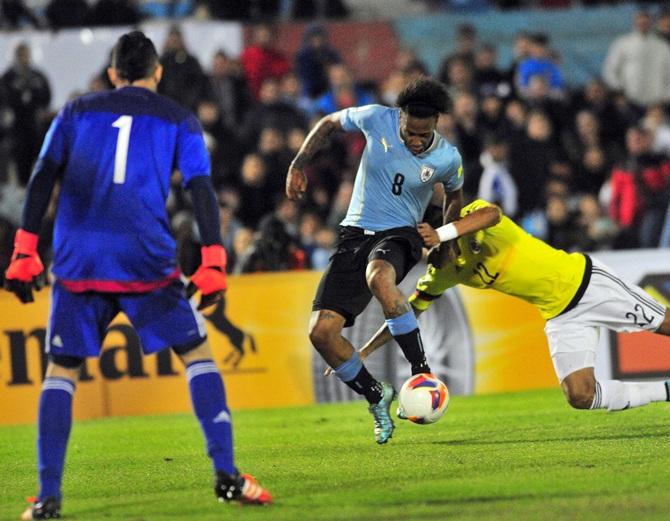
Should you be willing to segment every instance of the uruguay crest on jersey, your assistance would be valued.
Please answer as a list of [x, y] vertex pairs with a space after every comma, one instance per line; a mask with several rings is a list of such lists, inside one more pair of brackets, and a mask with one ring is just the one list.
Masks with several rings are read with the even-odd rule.
[[430, 167], [426, 165], [422, 165], [420, 176], [421, 181], [424, 183], [430, 180], [431, 179], [435, 172], [435, 168]]

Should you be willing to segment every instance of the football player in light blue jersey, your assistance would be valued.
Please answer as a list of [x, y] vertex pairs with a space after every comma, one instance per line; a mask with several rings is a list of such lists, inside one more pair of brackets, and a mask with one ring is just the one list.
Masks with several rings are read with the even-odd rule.
[[450, 99], [442, 84], [425, 76], [412, 82], [399, 94], [395, 108], [373, 105], [347, 109], [329, 115], [320, 120], [309, 134], [289, 168], [286, 185], [288, 198], [296, 200], [304, 195], [308, 184], [304, 169], [311, 156], [324, 145], [334, 131], [362, 131], [367, 141], [356, 177], [353, 196], [341, 228], [336, 251], [320, 283], [314, 302], [310, 330], [310, 341], [342, 381], [368, 400], [375, 424], [376, 443], [385, 443], [392, 436], [394, 425], [388, 410], [396, 392], [390, 384], [378, 382], [366, 369], [349, 341], [342, 336], [342, 329], [352, 325], [374, 295], [381, 304], [389, 328], [412, 367], [412, 374], [429, 372], [416, 319], [397, 285], [421, 257], [423, 242], [417, 230], [432, 196], [436, 184], [444, 185], [444, 222], [450, 222], [458, 217], [462, 204], [463, 171], [458, 150], [435, 131], [439, 114], [447, 111]]

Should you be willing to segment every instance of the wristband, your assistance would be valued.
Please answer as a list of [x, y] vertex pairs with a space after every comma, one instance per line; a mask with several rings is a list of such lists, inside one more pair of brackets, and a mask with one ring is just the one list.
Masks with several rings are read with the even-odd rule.
[[446, 242], [458, 238], [459, 234], [454, 223], [449, 223], [436, 229], [440, 242]]
[[221, 245], [215, 244], [208, 246], [203, 246], [201, 249], [201, 254], [202, 260], [201, 265], [205, 267], [210, 267], [214, 266], [223, 268], [225, 270], [227, 262], [227, 257], [225, 249]]
[[22, 229], [20, 229], [16, 232], [14, 244], [14, 249], [15, 253], [18, 253], [30, 255], [35, 253], [37, 248], [39, 237], [38, 235], [26, 231]]

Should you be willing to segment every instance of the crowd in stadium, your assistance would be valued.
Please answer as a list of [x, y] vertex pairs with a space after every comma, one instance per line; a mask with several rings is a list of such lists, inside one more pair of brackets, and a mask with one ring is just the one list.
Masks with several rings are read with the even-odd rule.
[[[457, 146], [463, 157], [466, 195], [496, 202], [529, 232], [566, 251], [670, 246], [670, 123], [667, 118], [667, 103], [670, 97], [670, 11], [654, 17], [642, 11], [635, 16], [630, 33], [613, 40], [600, 77], [577, 89], [568, 88], [561, 69], [560, 49], [554, 49], [546, 33], [518, 33], [514, 46], [514, 62], [508, 70], [497, 66], [497, 49], [468, 24], [459, 27], [456, 52], [445, 57], [435, 77], [446, 84], [454, 102], [451, 113], [440, 118], [438, 130]], [[343, 108], [373, 103], [392, 104], [405, 83], [429, 70], [411, 50], [400, 50], [386, 79], [378, 84], [361, 83], [330, 42], [326, 25], [307, 24], [301, 47], [295, 56], [286, 56], [276, 49], [273, 25], [261, 24], [253, 29], [251, 40], [238, 59], [219, 52], [203, 64], [190, 52], [178, 27], [172, 29], [161, 54], [164, 75], [158, 91], [194, 111], [202, 124], [211, 155], [213, 180], [221, 208], [221, 225], [232, 273], [326, 267], [336, 236], [338, 223], [346, 212], [364, 139], [354, 134], [335, 136], [327, 152], [319, 154], [309, 167], [310, 187], [307, 200], [298, 205], [284, 197], [284, 183], [288, 166], [312, 125], [323, 115]], [[31, 63], [30, 48], [22, 43], [16, 47], [14, 62], [1, 74], [0, 95], [0, 269], [8, 264], [26, 183], [53, 114], [48, 79]], [[188, 199], [175, 178], [169, 204], [173, 228], [180, 246], [182, 268], [188, 275], [198, 264], [198, 238]], [[44, 226], [41, 241], [41, 258], [49, 260], [50, 226]], [[103, 72], [88, 85], [89, 92], [111, 88]]]

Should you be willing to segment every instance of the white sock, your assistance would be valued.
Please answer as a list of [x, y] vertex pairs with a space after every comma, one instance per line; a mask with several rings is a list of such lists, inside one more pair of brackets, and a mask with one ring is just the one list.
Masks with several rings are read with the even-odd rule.
[[622, 410], [646, 405], [652, 402], [660, 402], [668, 400], [668, 393], [665, 382], [623, 382], [615, 380], [606, 380], [602, 381], [597, 381], [595, 394], [591, 409], [602, 409], [606, 408], [610, 411]]

